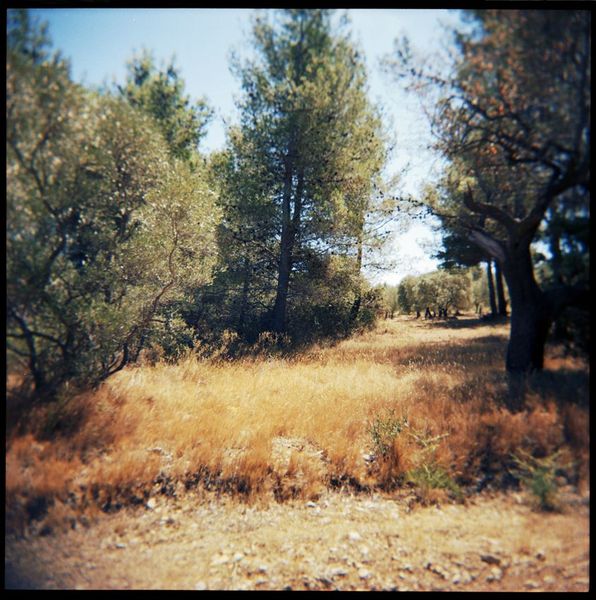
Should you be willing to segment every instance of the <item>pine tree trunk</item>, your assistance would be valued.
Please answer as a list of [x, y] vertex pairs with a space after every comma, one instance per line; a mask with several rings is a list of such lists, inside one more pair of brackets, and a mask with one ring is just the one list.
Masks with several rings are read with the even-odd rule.
[[[359, 287], [354, 301], [351, 308], [349, 318], [349, 323], [352, 324], [355, 322], [358, 316], [361, 304], [362, 298], [362, 293], [360, 287]], [[362, 265], [363, 249], [362, 236], [359, 236], [357, 244], [357, 270], [360, 275]]]
[[288, 159], [287, 163], [284, 184], [284, 190], [282, 200], [282, 226], [278, 267], [278, 277], [275, 301], [272, 313], [271, 329], [275, 332], [281, 333], [285, 332], [286, 326], [286, 322], [287, 300], [292, 259], [291, 258], [292, 245], [291, 241], [292, 229], [290, 215], [293, 171]]
[[250, 282], [250, 264], [247, 257], [244, 259], [243, 274], [243, 284], [240, 307], [237, 324], [237, 331], [242, 336], [245, 332], [245, 324], [248, 301]]
[[278, 267], [278, 279], [275, 302], [272, 313], [272, 331], [283, 334], [286, 330], [287, 310], [287, 301], [289, 289], [290, 277], [293, 265], [293, 252], [297, 234], [300, 229], [302, 205], [302, 196], [304, 188], [304, 174], [299, 172], [295, 195], [293, 215], [291, 210], [293, 169], [290, 159], [288, 159], [286, 169], [282, 202], [282, 227], [280, 249], [280, 255]]

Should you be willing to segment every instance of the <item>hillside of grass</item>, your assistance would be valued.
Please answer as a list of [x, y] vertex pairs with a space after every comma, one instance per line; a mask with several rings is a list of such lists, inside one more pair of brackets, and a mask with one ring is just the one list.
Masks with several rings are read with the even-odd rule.
[[175, 364], [160, 362], [127, 368], [106, 381], [99, 389], [23, 413], [8, 405], [6, 456], [6, 530], [21, 531], [37, 523], [52, 529], [89, 515], [117, 511], [124, 506], [149, 503], [156, 495], [181, 495], [187, 490], [212, 490], [243, 502], [283, 502], [292, 498], [316, 499], [323, 491], [348, 487], [357, 493], [371, 491], [393, 494], [404, 488], [414, 491], [422, 504], [444, 499], [459, 502], [485, 488], [506, 489], [532, 485], [541, 508], [554, 508], [557, 485], [589, 486], [589, 447], [588, 366], [584, 360], [564, 356], [558, 347], [548, 347], [545, 371], [526, 381], [523, 402], [513, 403], [503, 364], [509, 324], [492, 323], [465, 316], [457, 320], [434, 322], [402, 317], [380, 322], [376, 329], [331, 346], [316, 347], [297, 355], [283, 355], [262, 348], [259, 357], [239, 359], [205, 358], [195, 351]]

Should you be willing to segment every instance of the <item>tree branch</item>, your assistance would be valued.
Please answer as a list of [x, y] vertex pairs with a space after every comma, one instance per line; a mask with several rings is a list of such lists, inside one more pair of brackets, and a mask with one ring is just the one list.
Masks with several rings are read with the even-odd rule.
[[515, 230], [517, 223], [510, 215], [495, 205], [486, 204], [481, 202], [475, 201], [469, 184], [463, 196], [464, 204], [470, 211], [495, 220], [504, 226], [511, 235]]
[[469, 228], [469, 232], [468, 236], [471, 241], [483, 250], [489, 255], [493, 257], [501, 263], [503, 263], [505, 259], [505, 251], [501, 242], [495, 239], [484, 231], [478, 228]]

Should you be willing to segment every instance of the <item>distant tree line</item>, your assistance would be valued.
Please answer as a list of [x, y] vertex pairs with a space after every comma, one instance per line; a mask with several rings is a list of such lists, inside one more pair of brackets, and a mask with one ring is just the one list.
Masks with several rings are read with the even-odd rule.
[[417, 318], [421, 317], [429, 319], [440, 318], [446, 318], [464, 310], [469, 310], [471, 305], [472, 281], [468, 273], [461, 271], [453, 271], [440, 270], [419, 276], [406, 276], [397, 287], [397, 303], [400, 310], [403, 314], [415, 314]]

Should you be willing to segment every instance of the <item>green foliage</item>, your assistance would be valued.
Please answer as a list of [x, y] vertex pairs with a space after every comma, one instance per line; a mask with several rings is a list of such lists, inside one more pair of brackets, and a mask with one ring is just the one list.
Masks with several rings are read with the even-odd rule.
[[7, 334], [10, 361], [28, 369], [37, 394], [53, 398], [67, 381], [78, 387], [95, 384], [136, 358], [154, 329], [156, 314], [165, 300], [187, 292], [189, 286], [203, 284], [209, 279], [215, 256], [214, 230], [219, 217], [213, 192], [209, 190], [200, 171], [170, 160], [167, 147], [153, 121], [121, 99], [90, 93], [69, 81], [68, 66], [56, 57], [42, 62], [24, 58], [16, 41], [7, 54], [7, 244]]
[[36, 21], [26, 9], [9, 9], [7, 12], [7, 47], [11, 53], [14, 61], [18, 63], [26, 63], [39, 64], [45, 61], [49, 58], [49, 50], [51, 46], [51, 42], [49, 37], [47, 24]]
[[[471, 12], [467, 27], [453, 33], [457, 52], [449, 76], [430, 71], [426, 65], [415, 65], [406, 47], [398, 55], [402, 76], [409, 77], [413, 89], [423, 90], [432, 107], [432, 127], [437, 136], [435, 147], [448, 161], [441, 183], [426, 194], [425, 202], [448, 229], [449, 262], [471, 262], [470, 246], [460, 243], [462, 237], [479, 248], [488, 259], [497, 259], [508, 286], [511, 309], [510, 341], [506, 361], [507, 371], [519, 373], [542, 369], [547, 331], [566, 305], [589, 309], [587, 266], [589, 249], [584, 245], [586, 219], [589, 212], [591, 71], [591, 15], [588, 11], [514, 10], [489, 9]], [[555, 286], [545, 289], [537, 285], [531, 244], [541, 238], [550, 245], [551, 266], [556, 279]], [[569, 284], [562, 256], [584, 266], [576, 275], [578, 284]]]
[[513, 454], [514, 467], [510, 471], [514, 477], [521, 481], [531, 494], [537, 507], [541, 510], [548, 511], [558, 510], [559, 506], [557, 497], [558, 493], [557, 476], [562, 467], [561, 460], [561, 450], [542, 458], [537, 458], [521, 449], [518, 454]]
[[418, 466], [408, 471], [405, 476], [405, 480], [411, 482], [419, 488], [424, 496], [432, 489], [442, 489], [451, 493], [454, 498], [461, 500], [463, 496], [462, 490], [452, 478], [447, 471], [437, 460], [436, 454], [441, 440], [445, 438], [449, 434], [442, 434], [435, 436], [428, 436], [424, 431], [417, 431], [411, 428], [408, 433], [415, 441], [421, 450], [421, 454], [418, 460]]
[[[212, 162], [214, 176], [220, 188], [224, 217], [220, 235], [222, 254], [221, 268], [227, 272], [230, 292], [225, 303], [239, 332], [269, 329], [282, 332], [305, 330], [292, 326], [304, 315], [313, 334], [322, 333], [321, 324], [334, 335], [356, 322], [364, 290], [359, 281], [364, 245], [373, 242], [366, 229], [366, 214], [373, 211], [371, 189], [384, 161], [384, 145], [379, 117], [366, 99], [364, 66], [346, 36], [331, 31], [329, 10], [288, 10], [271, 13], [273, 20], [258, 16], [253, 27], [256, 60], [235, 66], [243, 86], [240, 127], [229, 131], [228, 148]], [[326, 299], [325, 287], [335, 286], [333, 300]]]
[[288, 320], [288, 333], [293, 340], [299, 343], [324, 338], [340, 338], [356, 330], [369, 328], [375, 321], [381, 306], [380, 292], [371, 288], [355, 270], [353, 262], [347, 257], [338, 256], [328, 257], [310, 256], [308, 268], [301, 272], [297, 272], [294, 277], [292, 303]]
[[398, 288], [398, 302], [402, 311], [406, 313], [413, 311], [424, 311], [427, 307], [436, 313], [441, 309], [448, 311], [465, 310], [469, 308], [471, 300], [471, 282], [465, 270], [449, 270], [441, 270], [418, 276], [408, 276], [401, 281]]
[[398, 304], [400, 311], [404, 314], [410, 314], [415, 308], [415, 293], [414, 289], [415, 281], [415, 276], [406, 276], [399, 284], [397, 294]]
[[398, 436], [407, 436], [411, 438], [419, 449], [415, 467], [406, 471], [399, 479], [413, 484], [419, 490], [423, 497], [427, 496], [430, 490], [439, 489], [449, 491], [454, 498], [460, 500], [463, 496], [463, 492], [444, 467], [437, 462], [436, 454], [440, 443], [447, 435], [428, 436], [425, 432], [416, 430], [410, 425], [407, 416], [396, 416], [396, 409], [389, 409], [380, 415], [376, 415], [366, 430], [370, 437], [374, 455], [381, 460], [388, 458], [393, 453], [394, 443]]
[[369, 425], [367, 431], [371, 438], [374, 454], [382, 457], [387, 455], [390, 451], [393, 445], [395, 438], [407, 427], [408, 422], [406, 417], [397, 417], [394, 410], [388, 410], [382, 415], [377, 415]]
[[420, 466], [407, 472], [406, 477], [406, 481], [413, 483], [416, 487], [420, 489], [423, 495], [427, 494], [428, 490], [437, 489], [442, 489], [451, 493], [453, 497], [460, 501], [463, 497], [463, 493], [460, 487], [452, 478], [446, 469], [434, 462], [420, 464]]
[[385, 315], [393, 318], [396, 311], [400, 308], [399, 293], [399, 287], [383, 284], [383, 286], [378, 290], [381, 296]]
[[133, 106], [139, 109], [154, 119], [163, 135], [174, 158], [189, 160], [197, 150], [199, 142], [206, 132], [206, 127], [213, 114], [205, 100], [201, 99], [193, 104], [188, 96], [184, 95], [184, 83], [173, 63], [168, 64], [163, 70], [158, 70], [150, 53], [144, 52], [139, 56], [135, 56], [128, 64], [128, 76], [126, 84], [118, 88], [122, 96]]

